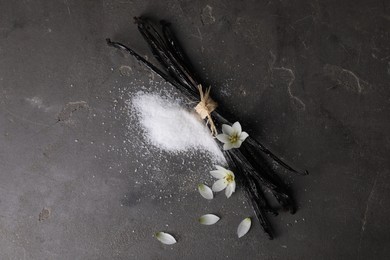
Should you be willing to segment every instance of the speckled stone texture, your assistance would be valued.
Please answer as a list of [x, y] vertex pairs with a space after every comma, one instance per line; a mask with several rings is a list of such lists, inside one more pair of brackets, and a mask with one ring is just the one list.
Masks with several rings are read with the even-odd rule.
[[[390, 149], [390, 2], [377, 0], [337, 1], [203, 1], [60, 0], [14, 1], [0, 0], [0, 259], [390, 259], [390, 164], [389, 159]], [[276, 172], [281, 175], [293, 190], [299, 208], [295, 216], [282, 211], [277, 217], [269, 216], [275, 231], [276, 239], [269, 242], [256, 221], [247, 235], [238, 240], [235, 229], [243, 218], [254, 215], [240, 188], [229, 200], [221, 193], [212, 201], [203, 200], [197, 191], [197, 184], [203, 182], [211, 185], [213, 181], [208, 172], [212, 167], [206, 155], [193, 151], [183, 154], [173, 154], [156, 149], [146, 143], [129, 106], [131, 96], [139, 91], [154, 92], [164, 91], [173, 92], [172, 87], [127, 55], [106, 46], [105, 38], [123, 42], [154, 61], [149, 49], [133, 23], [133, 17], [141, 15], [169, 21], [198, 73], [213, 89], [213, 96], [221, 106], [228, 107], [232, 118], [239, 120], [248, 132], [296, 167], [309, 169], [310, 176], [296, 176], [276, 167]], [[152, 235], [158, 231], [170, 232], [179, 242], [171, 246], [162, 245]], [[207, 213], [218, 214], [222, 219], [214, 226], [200, 226], [196, 218]]]

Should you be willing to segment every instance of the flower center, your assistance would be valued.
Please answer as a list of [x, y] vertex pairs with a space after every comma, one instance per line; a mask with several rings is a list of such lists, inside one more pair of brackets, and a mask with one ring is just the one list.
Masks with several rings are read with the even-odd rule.
[[229, 173], [228, 175], [227, 173], [227, 176], [225, 178], [228, 183], [230, 183], [234, 181], [234, 176], [233, 175]]
[[238, 140], [238, 135], [236, 134], [234, 134], [230, 136], [229, 135], [229, 139], [230, 143], [236, 143]]

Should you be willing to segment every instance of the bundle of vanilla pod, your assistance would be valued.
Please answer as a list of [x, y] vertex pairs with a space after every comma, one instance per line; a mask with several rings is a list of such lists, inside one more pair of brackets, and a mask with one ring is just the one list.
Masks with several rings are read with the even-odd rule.
[[[197, 104], [195, 109], [201, 118], [205, 120], [209, 127], [211, 135], [215, 136], [219, 143], [230, 169], [234, 172], [238, 185], [243, 188], [263, 229], [270, 239], [274, 239], [272, 229], [266, 216], [267, 212], [277, 215], [277, 210], [271, 206], [264, 194], [267, 190], [271, 192], [283, 209], [293, 214], [296, 210], [294, 201], [286, 184], [273, 171], [267, 162], [266, 157], [268, 157], [290, 171], [304, 176], [308, 171], [297, 171], [281, 160], [263, 145], [241, 129], [241, 125], [237, 122], [233, 124], [221, 112], [227, 110], [220, 108], [210, 95], [210, 88], [204, 88], [201, 81], [196, 77], [188, 60], [167, 22], [161, 21], [158, 25], [143, 17], [136, 17], [135, 22], [141, 34], [149, 46], [155, 58], [160, 63], [162, 70], [157, 67], [130, 48], [120, 43], [107, 39], [107, 45], [120, 49], [129, 53], [147, 67], [181, 91], [188, 100]], [[225, 179], [217, 189], [222, 189], [229, 186], [229, 179]]]

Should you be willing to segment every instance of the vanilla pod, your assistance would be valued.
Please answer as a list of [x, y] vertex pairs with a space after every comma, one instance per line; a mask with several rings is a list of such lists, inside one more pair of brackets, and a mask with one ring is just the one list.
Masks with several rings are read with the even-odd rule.
[[[272, 228], [267, 218], [266, 212], [277, 215], [277, 210], [271, 207], [264, 194], [266, 190], [270, 191], [284, 210], [294, 214], [296, 210], [296, 206], [288, 187], [274, 172], [268, 164], [264, 155], [277, 163], [284, 168], [294, 173], [302, 175], [308, 174], [308, 171], [297, 171], [282, 160], [250, 135], [245, 141], [239, 149], [232, 149], [227, 151], [223, 151], [230, 168], [236, 173], [236, 177], [238, 182], [243, 189], [253, 209], [258, 220], [269, 239], [273, 239], [273, 235]], [[129, 53], [148, 68], [160, 76], [179, 90], [190, 102], [199, 102], [199, 95], [198, 86], [202, 83], [195, 74], [190, 62], [167, 22], [161, 21], [158, 26], [145, 17], [136, 17], [135, 20], [139, 31], [149, 46], [153, 55], [163, 69], [157, 67], [130, 48], [118, 42], [113, 42], [109, 39], [106, 40], [108, 45], [125, 51]], [[211, 115], [215, 125], [219, 128], [224, 124], [231, 125], [231, 121], [226, 118], [221, 114], [227, 109], [217, 108]]]

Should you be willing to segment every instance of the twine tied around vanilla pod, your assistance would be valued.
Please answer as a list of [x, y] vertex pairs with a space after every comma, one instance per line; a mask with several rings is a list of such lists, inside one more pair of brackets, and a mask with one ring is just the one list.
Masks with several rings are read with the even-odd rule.
[[200, 101], [195, 108], [195, 110], [200, 116], [203, 119], [207, 118], [207, 123], [209, 126], [212, 135], [215, 136], [218, 134], [216, 127], [211, 116], [211, 113], [216, 109], [218, 105], [210, 96], [210, 91], [211, 87], [207, 88], [205, 92], [203, 92], [203, 89], [201, 84], [199, 84], [198, 87], [199, 92], [200, 96]]

